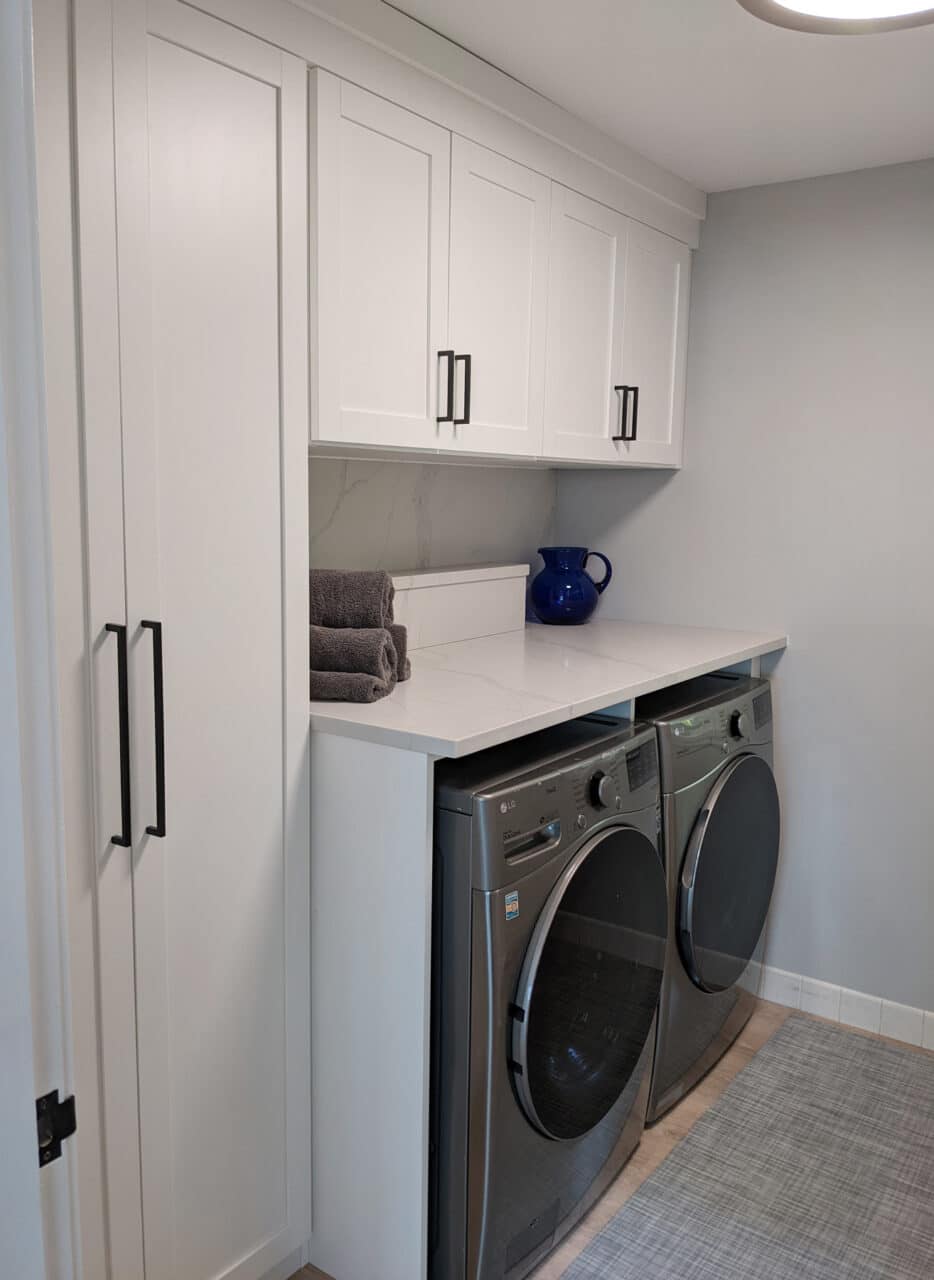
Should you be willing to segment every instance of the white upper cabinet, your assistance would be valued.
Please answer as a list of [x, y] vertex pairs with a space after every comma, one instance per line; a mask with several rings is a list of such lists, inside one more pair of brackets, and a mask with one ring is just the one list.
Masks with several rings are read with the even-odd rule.
[[681, 451], [690, 248], [554, 180], [543, 173], [319, 69], [311, 71], [311, 444], [333, 452], [401, 450], [585, 465], [679, 466]]
[[414, 114], [317, 69], [310, 74], [313, 158], [311, 216], [312, 324], [312, 441], [384, 447], [436, 449], [439, 445], [438, 371], [447, 328], [450, 149], [450, 133]]
[[620, 445], [620, 461], [647, 466], [680, 466], [682, 453], [691, 251], [685, 244], [636, 222], [630, 222], [625, 291], [622, 353], [618, 382], [638, 390], [620, 394], [628, 411], [621, 434], [631, 437]]
[[641, 466], [678, 466], [681, 460], [690, 250], [683, 244], [554, 183], [552, 203], [544, 453], [548, 459]]
[[619, 433], [620, 399], [613, 385], [619, 382], [623, 341], [624, 295], [629, 222], [625, 217], [558, 184], [552, 184], [551, 245], [548, 308], [547, 366], [545, 390], [544, 456], [550, 458], [613, 464], [619, 460], [619, 445], [613, 438]]
[[449, 346], [456, 352], [458, 372], [452, 442], [459, 452], [524, 456], [540, 456], [542, 437], [550, 181], [540, 174], [456, 135], [452, 148], [450, 298]]

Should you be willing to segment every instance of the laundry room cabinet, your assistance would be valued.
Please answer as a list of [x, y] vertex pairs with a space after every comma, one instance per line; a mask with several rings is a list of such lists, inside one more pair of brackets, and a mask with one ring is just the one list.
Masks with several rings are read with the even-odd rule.
[[452, 152], [452, 224], [450, 274], [451, 283], [449, 345], [470, 361], [464, 364], [470, 411], [462, 403], [458, 416], [468, 420], [454, 427], [453, 446], [461, 452], [531, 457], [541, 453], [545, 349], [550, 182], [540, 174], [456, 135]]
[[314, 313], [312, 442], [534, 457], [541, 444], [550, 182], [537, 173], [317, 68], [310, 76], [314, 177], [310, 225]]
[[[78, 13], [76, 82], [85, 386], [85, 517], [88, 533], [87, 634], [93, 707], [93, 886], [97, 904], [102, 1133], [78, 1137], [103, 1146], [108, 1258], [85, 1257], [84, 1274], [134, 1280], [258, 1280], [301, 1247], [310, 1234], [307, 624], [307, 75], [303, 61], [173, 0], [115, 6], [112, 49], [85, 4]], [[98, 87], [111, 56], [113, 84], [110, 148]]]
[[314, 367], [311, 432], [313, 441], [430, 450], [451, 439], [437, 419], [453, 396], [445, 379], [454, 372], [453, 357], [438, 357], [447, 344], [451, 134], [447, 130], [321, 70], [312, 70], [309, 83], [315, 181], [311, 206], [310, 252], [316, 327], [313, 337]]
[[551, 459], [611, 465], [678, 465], [681, 458], [690, 253], [688, 247], [559, 184], [552, 183], [549, 297], [543, 453]]
[[686, 245], [639, 222], [630, 220], [626, 272], [622, 349], [620, 372], [623, 383], [637, 387], [637, 406], [630, 392], [631, 407], [623, 431], [632, 438], [623, 442], [624, 455], [618, 459], [636, 465], [680, 466], [682, 456], [689, 306], [691, 252]]
[[317, 68], [311, 72], [311, 447], [333, 453], [417, 451], [426, 454], [589, 466], [680, 466], [691, 251], [687, 245], [552, 180], [550, 176]]
[[558, 184], [553, 184], [551, 212], [549, 302], [544, 428], [544, 452], [551, 457], [614, 464], [621, 455], [621, 400], [614, 386], [623, 380], [621, 368], [629, 220], [622, 215]]

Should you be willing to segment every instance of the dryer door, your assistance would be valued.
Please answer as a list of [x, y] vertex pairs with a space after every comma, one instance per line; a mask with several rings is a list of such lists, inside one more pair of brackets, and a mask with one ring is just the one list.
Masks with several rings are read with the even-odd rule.
[[566, 1141], [585, 1134], [605, 1117], [628, 1084], [651, 1030], [659, 996], [667, 932], [667, 893], [661, 860], [651, 840], [631, 827], [614, 826], [599, 832], [571, 859], [542, 909], [525, 957], [512, 1014], [512, 1068], [518, 1097], [529, 1119], [544, 1135]]
[[745, 971], [764, 929], [776, 874], [780, 832], [779, 798], [773, 775], [767, 763], [758, 756], [742, 755], [735, 758], [717, 778], [696, 821], [685, 856], [679, 888], [678, 915], [678, 943], [685, 966], [694, 983], [706, 992], [720, 992], [732, 986]]

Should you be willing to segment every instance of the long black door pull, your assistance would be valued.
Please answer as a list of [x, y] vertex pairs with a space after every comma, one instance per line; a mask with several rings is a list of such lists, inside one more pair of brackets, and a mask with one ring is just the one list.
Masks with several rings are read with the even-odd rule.
[[165, 757], [164, 734], [164, 689], [162, 623], [158, 621], [142, 620], [141, 627], [152, 631], [153, 646], [154, 712], [156, 799], [156, 821], [154, 825], [147, 825], [146, 832], [156, 837], [166, 837], [165, 814]]
[[[446, 411], [444, 415], [439, 415], [436, 419], [437, 423], [453, 422], [455, 390], [455, 352], [451, 350], [443, 350], [438, 352], [439, 360], [447, 359], [447, 370]], [[440, 387], [438, 397], [440, 402]]]
[[454, 425], [461, 425], [470, 424], [471, 381], [472, 377], [472, 364], [471, 353], [456, 354], [454, 363], [464, 362], [464, 412], [463, 417], [453, 419]]
[[[614, 390], [622, 393], [621, 420], [621, 429], [620, 434], [614, 435], [612, 439], [619, 442], [634, 442], [637, 438], [639, 399], [639, 386], [615, 385]], [[633, 398], [632, 427], [629, 431], [629, 399], [631, 393]]]
[[122, 624], [106, 624], [105, 631], [115, 634], [117, 641], [117, 656], [120, 759], [121, 817], [122, 832], [112, 836], [110, 842], [119, 847], [130, 848], [132, 841], [130, 779], [129, 707], [128, 690], [127, 641], [127, 627]]

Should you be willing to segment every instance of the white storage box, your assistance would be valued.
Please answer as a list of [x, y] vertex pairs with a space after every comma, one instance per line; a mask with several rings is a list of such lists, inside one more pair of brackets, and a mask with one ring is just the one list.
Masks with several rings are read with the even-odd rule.
[[526, 583], [530, 568], [524, 564], [457, 567], [392, 574], [395, 588], [395, 620], [407, 626], [409, 650], [523, 629], [525, 622]]

